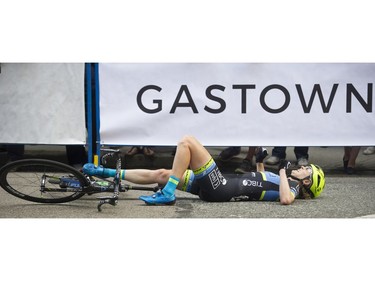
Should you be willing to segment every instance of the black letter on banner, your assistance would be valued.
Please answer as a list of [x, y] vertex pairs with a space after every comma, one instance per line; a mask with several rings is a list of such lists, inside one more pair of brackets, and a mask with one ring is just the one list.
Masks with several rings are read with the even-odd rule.
[[225, 90], [225, 87], [221, 85], [210, 85], [206, 90], [206, 96], [211, 100], [218, 102], [220, 105], [221, 106], [217, 109], [213, 109], [207, 106], [204, 107], [205, 110], [210, 113], [220, 113], [224, 111], [226, 107], [226, 104], [224, 100], [216, 96], [215, 96], [211, 93], [213, 89], [217, 89], [223, 91]]
[[[272, 84], [274, 85], [267, 86], [261, 93], [260, 99], [261, 105], [263, 109], [270, 113], [280, 113], [282, 112], [289, 106], [290, 102], [290, 95], [287, 89], [286, 88], [282, 86], [277, 84]], [[284, 105], [281, 108], [277, 109], [272, 109], [266, 105], [265, 100], [265, 96], [270, 89], [277, 89], [281, 90], [284, 94], [285, 96], [285, 101]]]
[[156, 113], [161, 111], [162, 109], [162, 101], [160, 100], [154, 100], [154, 103], [158, 105], [155, 109], [149, 109], [145, 107], [142, 103], [142, 95], [148, 90], [155, 90], [159, 92], [162, 90], [160, 87], [153, 85], [150, 85], [143, 87], [139, 92], [137, 96], [137, 103], [140, 109], [146, 113]]
[[347, 84], [347, 105], [346, 112], [349, 113], [351, 112], [352, 106], [352, 98], [351, 93], [355, 96], [365, 110], [370, 113], [372, 112], [372, 96], [373, 98], [372, 89], [372, 83], [368, 83], [367, 100], [367, 104], [362, 97], [354, 87], [352, 84]]
[[335, 95], [339, 84], [334, 84], [329, 98], [328, 104], [326, 106], [325, 102], [320, 85], [318, 84], [314, 84], [311, 97], [310, 98], [309, 103], [310, 104], [306, 105], [306, 101], [303, 94], [302, 88], [300, 84], [296, 84], [297, 91], [303, 108], [304, 113], [308, 113], [312, 110], [311, 109], [316, 93], [318, 93], [323, 112], [324, 113], [328, 113], [330, 109]]
[[[179, 107], [191, 107], [194, 113], [198, 113], [198, 111], [196, 107], [189, 91], [187, 86], [186, 85], [182, 85], [179, 91], [175, 101], [171, 109], [170, 113], [175, 113], [176, 108]], [[179, 103], [179, 101], [181, 98], [183, 92], [187, 93], [186, 94], [186, 96], [189, 102], [187, 103]]]
[[255, 89], [255, 85], [251, 85], [252, 84], [248, 85], [233, 85], [232, 89], [241, 89], [241, 113], [245, 113], [247, 112], [246, 108], [247, 98], [246, 100], [247, 89]]

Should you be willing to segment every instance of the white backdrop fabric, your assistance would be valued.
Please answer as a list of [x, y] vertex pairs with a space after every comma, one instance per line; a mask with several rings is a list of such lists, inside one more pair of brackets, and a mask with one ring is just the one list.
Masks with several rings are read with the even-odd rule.
[[41, 144], [86, 144], [84, 89], [84, 63], [2, 63], [0, 77], [0, 143]]
[[206, 146], [316, 146], [375, 145], [374, 90], [375, 64], [367, 63], [177, 63], [100, 63], [99, 67], [100, 95], [100, 135], [102, 144], [135, 145], [175, 145], [183, 135], [194, 135]]

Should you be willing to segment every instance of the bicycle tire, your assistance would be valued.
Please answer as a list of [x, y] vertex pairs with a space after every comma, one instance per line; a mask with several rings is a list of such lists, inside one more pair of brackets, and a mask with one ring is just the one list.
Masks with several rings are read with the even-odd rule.
[[[29, 201], [40, 203], [63, 203], [73, 201], [85, 195], [85, 188], [89, 186], [89, 182], [83, 174], [77, 170], [65, 164], [53, 160], [37, 159], [27, 159], [12, 162], [4, 166], [0, 170], [0, 184], [3, 189], [14, 196]], [[41, 192], [41, 182], [43, 177], [51, 177], [56, 178], [68, 176], [78, 181], [81, 187], [76, 189], [70, 188], [69, 191], [66, 191], [54, 182], [44, 181], [44, 184], [59, 192], [47, 191]]]

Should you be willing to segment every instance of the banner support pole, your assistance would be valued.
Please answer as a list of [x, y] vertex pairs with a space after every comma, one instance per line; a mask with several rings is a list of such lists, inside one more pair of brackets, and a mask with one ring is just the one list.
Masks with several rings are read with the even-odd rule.
[[87, 124], [88, 136], [87, 140], [88, 150], [88, 161], [89, 163], [93, 163], [93, 145], [92, 118], [92, 90], [91, 83], [92, 85], [91, 67], [91, 63], [85, 63], [86, 87], [86, 110]]

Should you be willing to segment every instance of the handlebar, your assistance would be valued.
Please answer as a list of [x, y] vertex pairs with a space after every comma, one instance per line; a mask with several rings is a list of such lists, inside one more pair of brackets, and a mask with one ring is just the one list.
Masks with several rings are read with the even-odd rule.
[[118, 160], [120, 151], [121, 150], [117, 149], [103, 148], [99, 149], [103, 152], [107, 152], [101, 157], [101, 161], [104, 165], [107, 164], [107, 158], [110, 157], [116, 157]]
[[101, 147], [100, 151], [107, 152], [117, 153], [121, 151], [118, 149], [103, 148], [102, 149]]
[[102, 210], [101, 206], [104, 204], [109, 204], [113, 206], [116, 206], [118, 202], [118, 196], [109, 196], [105, 197], [99, 197], [100, 201], [97, 207], [99, 212], [103, 211]]

